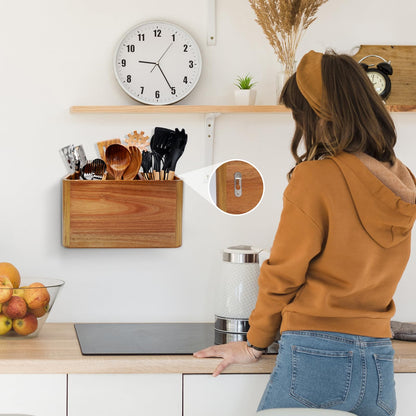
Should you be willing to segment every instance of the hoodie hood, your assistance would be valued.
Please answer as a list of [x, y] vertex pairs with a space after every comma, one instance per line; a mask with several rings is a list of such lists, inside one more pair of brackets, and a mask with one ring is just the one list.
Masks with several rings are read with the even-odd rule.
[[343, 152], [332, 159], [337, 165], [345, 179], [359, 218], [365, 230], [376, 243], [385, 248], [393, 247], [409, 237], [416, 217], [416, 207], [415, 200], [416, 188], [415, 179], [409, 170], [398, 160], [391, 169], [386, 165], [367, 155], [360, 153], [355, 155]]

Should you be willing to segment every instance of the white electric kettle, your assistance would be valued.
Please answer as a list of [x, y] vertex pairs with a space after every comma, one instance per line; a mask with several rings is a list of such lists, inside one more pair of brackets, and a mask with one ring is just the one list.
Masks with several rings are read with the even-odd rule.
[[215, 315], [215, 343], [221, 344], [233, 341], [245, 341], [247, 332], [249, 328], [248, 320], [251, 313], [255, 306], [258, 293], [258, 279], [261, 263], [268, 258], [270, 253], [266, 250], [247, 245], [230, 246], [223, 251], [219, 285], [218, 289], [216, 310]]

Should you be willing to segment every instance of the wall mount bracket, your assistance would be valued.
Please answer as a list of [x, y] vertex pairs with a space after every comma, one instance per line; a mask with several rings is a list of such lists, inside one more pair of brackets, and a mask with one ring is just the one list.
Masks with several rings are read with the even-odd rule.
[[205, 114], [205, 137], [207, 144], [206, 149], [207, 161], [209, 165], [213, 164], [214, 159], [215, 127], [215, 119], [222, 114], [218, 112], [214, 113], [209, 113]]

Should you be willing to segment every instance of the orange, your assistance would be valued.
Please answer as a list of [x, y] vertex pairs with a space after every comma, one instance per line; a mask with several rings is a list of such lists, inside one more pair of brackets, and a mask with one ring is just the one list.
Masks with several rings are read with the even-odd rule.
[[16, 267], [12, 264], [7, 262], [0, 262], [0, 276], [4, 276], [9, 278], [14, 288], [19, 288], [21, 279], [20, 274]]

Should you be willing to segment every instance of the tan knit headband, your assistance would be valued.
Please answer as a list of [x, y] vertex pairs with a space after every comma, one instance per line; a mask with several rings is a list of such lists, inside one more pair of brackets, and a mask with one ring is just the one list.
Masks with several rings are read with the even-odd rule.
[[296, 80], [298, 88], [313, 110], [319, 117], [328, 120], [332, 119], [329, 113], [325, 108], [323, 101], [322, 67], [322, 60], [323, 54], [312, 50], [305, 55], [301, 60], [296, 71]]

